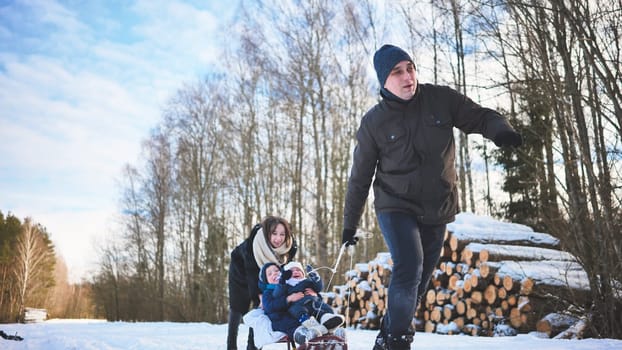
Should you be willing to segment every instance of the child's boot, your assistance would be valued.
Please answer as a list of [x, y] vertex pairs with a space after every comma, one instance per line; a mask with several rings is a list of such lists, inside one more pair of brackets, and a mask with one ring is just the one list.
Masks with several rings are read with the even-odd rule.
[[327, 313], [321, 316], [321, 324], [327, 328], [329, 330], [335, 329], [336, 328], [343, 324], [345, 319], [343, 315], [337, 314], [333, 314]]
[[316, 330], [322, 335], [326, 334], [328, 333], [328, 329], [323, 325], [319, 323], [318, 322], [313, 316], [306, 318], [306, 320], [302, 321], [302, 325], [306, 328], [309, 329]]

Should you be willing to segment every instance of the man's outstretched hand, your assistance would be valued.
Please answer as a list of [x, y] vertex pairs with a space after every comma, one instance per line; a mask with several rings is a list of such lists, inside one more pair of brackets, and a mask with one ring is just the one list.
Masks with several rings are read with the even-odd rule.
[[507, 147], [509, 146], [518, 147], [522, 145], [523, 141], [521, 134], [514, 131], [510, 131], [506, 130], [507, 131], [502, 131], [497, 134], [494, 138], [494, 142], [497, 147]]
[[358, 237], [355, 237], [356, 230], [352, 229], [344, 229], [342, 235], [342, 246], [345, 242], [346, 246], [346, 247], [354, 245], [356, 245], [357, 241], [358, 241]]

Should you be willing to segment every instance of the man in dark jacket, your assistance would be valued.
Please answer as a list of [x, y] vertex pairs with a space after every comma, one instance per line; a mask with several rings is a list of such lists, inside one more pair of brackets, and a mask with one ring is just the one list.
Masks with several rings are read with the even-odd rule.
[[450, 88], [428, 84], [418, 84], [414, 62], [406, 52], [396, 46], [384, 45], [374, 54], [374, 65], [381, 88], [382, 100], [364, 115], [359, 128], [345, 203], [342, 242], [348, 245], [356, 244], [355, 232], [374, 176], [374, 204], [378, 221], [394, 263], [388, 298], [388, 308], [373, 350], [394, 349], [409, 349], [415, 332], [411, 324], [417, 304], [429, 281], [430, 276], [439, 258], [447, 223], [452, 222], [458, 210], [458, 198], [456, 184], [454, 126], [467, 133], [478, 133], [491, 140], [498, 146], [521, 146], [522, 138], [498, 112], [478, 105], [467, 97]]

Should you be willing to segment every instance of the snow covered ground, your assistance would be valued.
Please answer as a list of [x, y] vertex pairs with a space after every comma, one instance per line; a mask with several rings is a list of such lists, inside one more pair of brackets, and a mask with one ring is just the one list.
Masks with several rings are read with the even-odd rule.
[[[213, 350], [226, 349], [227, 324], [155, 322], [149, 323], [110, 322], [96, 320], [49, 320], [45, 322], [32, 324], [0, 324], [0, 330], [10, 335], [18, 335], [24, 338], [22, 342], [0, 339], [0, 349], [7, 350], [29, 349], [54, 350], [109, 350], [124, 349], [147, 350], [179, 350], [198, 349]], [[469, 350], [492, 349], [515, 350], [587, 350], [622, 349], [622, 340], [602, 339], [568, 340], [541, 339], [534, 334], [523, 334], [512, 337], [472, 337], [464, 335], [442, 335], [427, 333], [416, 333], [413, 349], [421, 350]], [[546, 246], [554, 246], [558, 243], [557, 239], [547, 234], [534, 232], [527, 226], [510, 223], [504, 223], [490, 218], [462, 212], [448, 228], [460, 237], [488, 235], [491, 242], [501, 240], [509, 242], [527, 240], [535, 244]], [[371, 350], [377, 331], [358, 330], [348, 329], [348, 342], [350, 350]], [[241, 325], [237, 348], [245, 350], [248, 327]], [[266, 350], [286, 350], [286, 344], [273, 344], [262, 348]], [[549, 278], [550, 273], [540, 276], [532, 276], [537, 282]], [[508, 269], [516, 263], [505, 263]], [[578, 280], [583, 281], [587, 278], [582, 275]], [[525, 262], [525, 264], [536, 264], [539, 262]], [[564, 275], [557, 271], [556, 276]]]
[[[25, 339], [20, 342], [0, 339], [0, 349], [9, 350], [33, 349], [42, 350], [107, 350], [124, 349], [147, 350], [180, 350], [195, 349], [214, 350], [225, 349], [227, 324], [157, 322], [145, 323], [110, 322], [94, 320], [50, 320], [42, 323], [32, 324], [0, 324], [0, 329], [11, 335], [17, 334]], [[542, 339], [532, 335], [524, 334], [513, 337], [473, 337], [462, 335], [449, 336], [426, 333], [416, 333], [413, 349], [422, 350], [428, 349], [465, 350], [497, 349], [510, 350], [589, 350], [622, 349], [622, 340], [603, 339], [563, 340]], [[348, 330], [349, 350], [371, 350], [377, 331], [357, 330]], [[238, 343], [240, 349], [244, 349], [248, 328], [242, 324]], [[285, 344], [273, 344], [262, 348], [266, 350], [286, 350]]]

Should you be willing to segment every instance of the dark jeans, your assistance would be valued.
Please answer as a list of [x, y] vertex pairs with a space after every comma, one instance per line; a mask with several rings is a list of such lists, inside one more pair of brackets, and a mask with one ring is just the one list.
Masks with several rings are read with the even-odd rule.
[[410, 327], [420, 296], [426, 291], [431, 275], [439, 259], [443, 244], [446, 225], [426, 225], [418, 223], [415, 216], [401, 212], [378, 212], [377, 216], [379, 224], [393, 261], [393, 268], [389, 286], [388, 301], [388, 309], [383, 321], [386, 331], [389, 335], [396, 336], [407, 334], [414, 334], [414, 327]]

